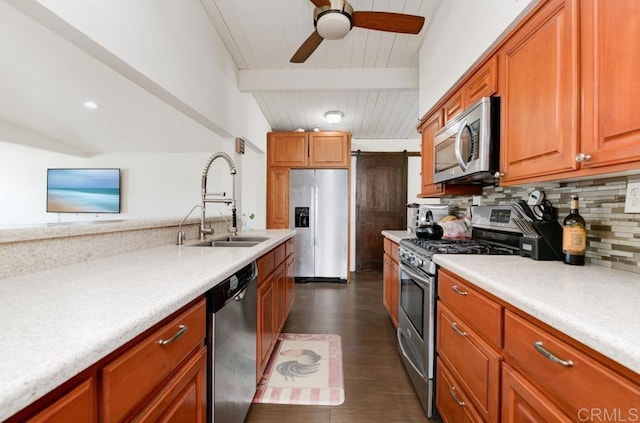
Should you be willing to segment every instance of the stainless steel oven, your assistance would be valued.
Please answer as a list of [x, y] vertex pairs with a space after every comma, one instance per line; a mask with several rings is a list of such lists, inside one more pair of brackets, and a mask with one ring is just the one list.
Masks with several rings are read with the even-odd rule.
[[433, 412], [434, 378], [434, 356], [435, 352], [434, 341], [435, 303], [435, 276], [427, 273], [418, 266], [420, 262], [412, 263], [413, 255], [407, 250], [400, 248], [400, 285], [397, 334], [400, 353], [427, 416], [432, 418]]

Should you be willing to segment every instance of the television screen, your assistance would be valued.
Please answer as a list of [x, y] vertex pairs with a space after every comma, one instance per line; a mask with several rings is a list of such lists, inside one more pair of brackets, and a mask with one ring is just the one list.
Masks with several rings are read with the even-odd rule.
[[120, 168], [91, 168], [80, 169], [65, 168], [61, 169], [47, 169], [47, 212], [72, 213], [120, 213]]

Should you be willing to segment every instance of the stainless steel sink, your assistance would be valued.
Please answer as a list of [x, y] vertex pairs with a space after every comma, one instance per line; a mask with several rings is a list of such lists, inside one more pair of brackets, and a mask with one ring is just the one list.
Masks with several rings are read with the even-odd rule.
[[215, 239], [195, 244], [192, 246], [203, 247], [252, 247], [257, 245], [264, 241], [268, 240], [268, 237], [255, 237], [233, 236], [229, 236], [223, 238]]

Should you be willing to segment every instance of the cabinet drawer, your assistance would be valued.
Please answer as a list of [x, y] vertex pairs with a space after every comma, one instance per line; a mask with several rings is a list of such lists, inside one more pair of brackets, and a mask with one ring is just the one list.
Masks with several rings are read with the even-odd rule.
[[[589, 356], [530, 322], [515, 314], [508, 311], [505, 314], [505, 353], [524, 369], [526, 373], [546, 387], [562, 401], [568, 405], [574, 416], [580, 409], [620, 410], [640, 410], [640, 387], [632, 383]], [[555, 362], [544, 355], [546, 350], [558, 359], [572, 362], [563, 364]]]
[[26, 421], [29, 423], [57, 423], [80, 422], [92, 423], [97, 421], [95, 385], [93, 378], [87, 380], [50, 406], [35, 416]]
[[274, 260], [274, 264], [276, 267], [281, 264], [284, 260], [286, 256], [286, 247], [285, 243], [282, 243], [274, 249], [275, 256]]
[[389, 255], [391, 259], [398, 263], [399, 259], [398, 244], [385, 237], [384, 240], [384, 252]]
[[437, 383], [436, 386], [436, 406], [441, 415], [443, 422], [448, 423], [461, 423], [472, 422], [483, 423], [483, 420], [475, 410], [465, 394], [456, 383], [454, 378], [443, 363], [437, 359], [436, 376]]
[[293, 238], [290, 238], [286, 243], [285, 252], [286, 250], [286, 256], [288, 256], [294, 253], [295, 251], [295, 242]]
[[502, 346], [502, 307], [472, 288], [466, 283], [446, 271], [440, 270], [438, 278], [438, 291], [439, 299], [449, 307], [462, 319], [472, 326], [478, 333], [497, 346]]
[[441, 358], [449, 367], [464, 391], [482, 416], [488, 421], [497, 421], [499, 410], [500, 367], [501, 357], [488, 343], [484, 341], [467, 325], [461, 321], [443, 304], [439, 302], [438, 307], [437, 334], [437, 351]]
[[[206, 329], [206, 311], [205, 300], [201, 302], [182, 313], [170, 322], [166, 324], [109, 364], [105, 366], [102, 372], [102, 386], [104, 397], [104, 422], [119, 421], [127, 415], [161, 383], [197, 346], [203, 345]], [[177, 337], [182, 325], [186, 328], [182, 336]], [[166, 341], [164, 345], [159, 344], [160, 339]]]
[[267, 253], [261, 257], [257, 260], [258, 272], [258, 284], [262, 283], [271, 273], [275, 268], [276, 263], [275, 262], [275, 250], [271, 250], [271, 251]]

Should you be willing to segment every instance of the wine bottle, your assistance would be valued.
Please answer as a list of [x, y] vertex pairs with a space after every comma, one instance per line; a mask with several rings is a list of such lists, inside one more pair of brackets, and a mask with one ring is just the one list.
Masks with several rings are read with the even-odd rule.
[[563, 244], [564, 263], [572, 265], [584, 265], [585, 261], [586, 241], [586, 231], [585, 220], [579, 213], [579, 206], [578, 195], [571, 195], [570, 213], [563, 220]]

